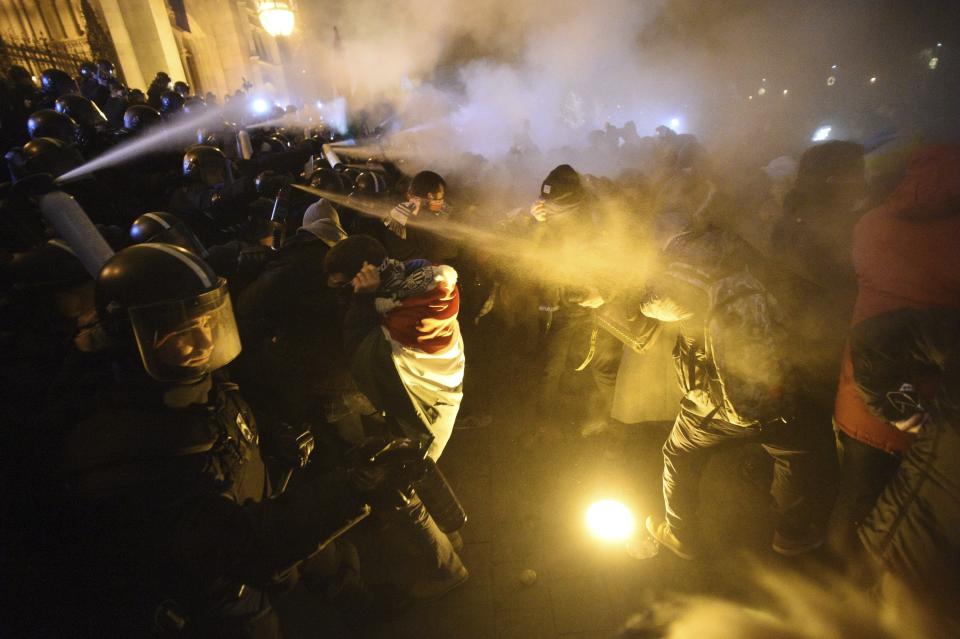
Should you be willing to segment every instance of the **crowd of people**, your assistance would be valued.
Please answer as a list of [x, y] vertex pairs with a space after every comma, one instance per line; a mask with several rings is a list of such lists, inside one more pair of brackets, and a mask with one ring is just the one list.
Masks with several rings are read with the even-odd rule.
[[[350, 625], [384, 617], [415, 601], [442, 598], [470, 576], [458, 553], [465, 514], [437, 464], [458, 423], [482, 418], [482, 405], [459, 411], [472, 386], [467, 363], [486, 357], [478, 324], [496, 322], [517, 357], [498, 366], [536, 368], [535, 420], [516, 429], [525, 447], [624, 426], [611, 417], [616, 394], [645, 398], [673, 384], [673, 425], [663, 446], [663, 517], [648, 517], [645, 528], [660, 546], [687, 561], [702, 556], [699, 480], [714, 453], [726, 442], [760, 443], [772, 458], [777, 524], [770, 546], [785, 557], [825, 551], [848, 567], [865, 589], [890, 576], [946, 605], [960, 595], [960, 411], [956, 362], [960, 325], [960, 145], [919, 145], [883, 157], [852, 141], [827, 141], [748, 173], [719, 165], [696, 137], [663, 127], [641, 137], [632, 123], [589, 134], [588, 150], [561, 159], [531, 191], [516, 168], [555, 162], [523, 135], [502, 164], [466, 157], [449, 168], [367, 156], [323, 125], [295, 126], [295, 108], [249, 120], [241, 93], [224, 106], [160, 72], [146, 92], [123, 86], [109, 61], [42, 73], [38, 86], [23, 67], [7, 70], [0, 133], [10, 180], [2, 186], [0, 232], [6, 503], [4, 546], [23, 550], [4, 572], [25, 593], [56, 601], [57, 616], [25, 615], [35, 632], [67, 623], [74, 636], [281, 636], [273, 597], [298, 580]], [[368, 584], [350, 530], [369, 519], [377, 536], [413, 558], [418, 568], [404, 583]], [[594, 387], [573, 425], [562, 401], [566, 378], [588, 371]], [[81, 168], [151, 136], [163, 140], [86, 173]], [[170, 127], [202, 115], [204, 123], [183, 140]], [[626, 360], [647, 358], [642, 379], [627, 379]], [[599, 158], [618, 168], [615, 176], [590, 175]]]

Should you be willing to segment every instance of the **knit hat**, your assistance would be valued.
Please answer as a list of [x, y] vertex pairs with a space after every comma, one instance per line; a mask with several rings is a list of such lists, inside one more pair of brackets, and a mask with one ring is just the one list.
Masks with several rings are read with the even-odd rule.
[[541, 185], [541, 198], [548, 202], [554, 202], [566, 204], [572, 204], [584, 199], [584, 190], [580, 176], [570, 165], [564, 164], [558, 166], [551, 171]]

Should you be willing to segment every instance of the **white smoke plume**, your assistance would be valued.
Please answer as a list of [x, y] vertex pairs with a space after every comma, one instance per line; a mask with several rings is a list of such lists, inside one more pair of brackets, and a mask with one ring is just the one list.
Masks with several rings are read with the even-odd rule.
[[[311, 90], [345, 96], [353, 112], [365, 109], [377, 119], [377, 103], [389, 102], [398, 114], [393, 123], [416, 135], [396, 136], [394, 143], [438, 162], [469, 152], [497, 161], [514, 148], [535, 147], [541, 151], [586, 147], [589, 131], [634, 122], [640, 135], [652, 135], [655, 127], [664, 123], [681, 132], [692, 132], [735, 157], [747, 151], [759, 154], [764, 163], [785, 152], [797, 152], [835, 106], [825, 84], [829, 74], [837, 75], [836, 95], [843, 91], [843, 107], [858, 114], [857, 128], [833, 121], [835, 136], [864, 137], [887, 123], [877, 96], [909, 95], [896, 81], [895, 66], [910, 58], [917, 41], [926, 41], [904, 25], [909, 16], [892, 4], [739, 0], [717, 3], [688, 0], [535, 0], [348, 0], [317, 2], [302, 0], [299, 4], [309, 38], [301, 63], [315, 83]], [[609, 165], [608, 154], [581, 158], [579, 169], [613, 176], [622, 167]], [[882, 81], [870, 85], [869, 78], [879, 75]]]

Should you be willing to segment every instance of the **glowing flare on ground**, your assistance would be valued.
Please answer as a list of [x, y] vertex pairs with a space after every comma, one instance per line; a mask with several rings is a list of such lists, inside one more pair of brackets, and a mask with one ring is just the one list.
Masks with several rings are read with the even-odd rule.
[[593, 535], [605, 541], [617, 542], [624, 541], [632, 536], [636, 528], [636, 523], [632, 513], [624, 504], [613, 500], [602, 500], [591, 505], [588, 509], [586, 515], [587, 526]]

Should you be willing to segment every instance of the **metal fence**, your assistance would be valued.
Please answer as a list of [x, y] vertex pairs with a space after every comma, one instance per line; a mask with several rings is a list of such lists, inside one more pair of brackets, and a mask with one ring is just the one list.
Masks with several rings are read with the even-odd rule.
[[0, 72], [4, 73], [13, 65], [19, 65], [28, 69], [34, 76], [39, 76], [42, 71], [49, 68], [59, 68], [75, 76], [81, 62], [105, 59], [113, 61], [117, 67], [118, 76], [122, 80], [122, 73], [112, 41], [106, 31], [100, 24], [88, 0], [81, 0], [81, 7], [86, 28], [82, 37], [60, 40], [34, 39], [0, 36]]
[[74, 75], [81, 63], [92, 59], [92, 52], [86, 39], [80, 38], [69, 40], [40, 40], [12, 39], [0, 36], [0, 66], [5, 72], [11, 65], [19, 65], [28, 69], [33, 75], [38, 76], [44, 70], [50, 68], [58, 68]]

